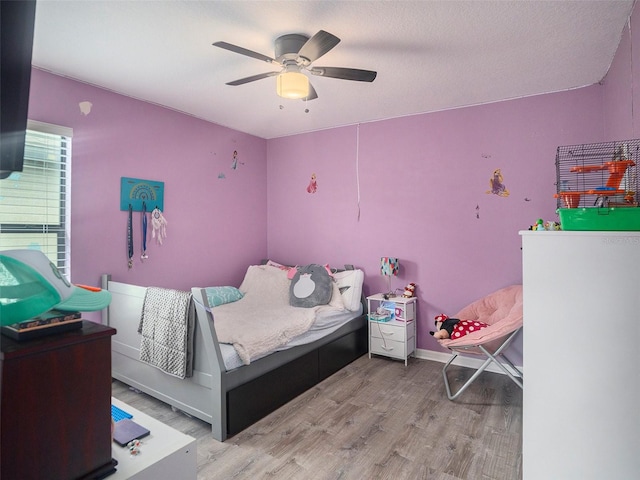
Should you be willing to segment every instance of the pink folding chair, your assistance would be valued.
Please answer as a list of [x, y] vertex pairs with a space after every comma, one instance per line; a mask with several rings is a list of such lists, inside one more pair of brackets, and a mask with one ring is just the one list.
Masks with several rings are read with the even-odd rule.
[[[495, 363], [502, 370], [522, 389], [523, 385], [523, 374], [503, 353], [523, 326], [523, 304], [522, 285], [512, 285], [492, 293], [470, 304], [464, 308], [453, 317], [462, 320], [477, 320], [485, 323], [490, 326], [456, 339], [444, 339], [438, 340], [441, 345], [452, 351], [452, 357], [443, 368], [443, 376], [448, 398], [453, 400], [466, 390], [491, 363]], [[460, 353], [470, 353], [486, 357], [485, 361], [457, 392], [453, 393], [447, 375], [448, 368]], [[512, 370], [508, 369], [499, 359], [503, 360]]]

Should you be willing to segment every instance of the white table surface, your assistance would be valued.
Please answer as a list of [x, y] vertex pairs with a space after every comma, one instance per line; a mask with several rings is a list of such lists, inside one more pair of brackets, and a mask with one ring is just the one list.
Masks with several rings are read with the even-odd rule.
[[119, 480], [130, 479], [143, 480], [147, 479], [154, 480], [196, 479], [197, 459], [195, 438], [182, 433], [130, 406], [112, 397], [112, 404], [133, 415], [133, 421], [150, 430], [150, 435], [141, 439], [140, 452], [137, 456], [131, 455], [128, 448], [122, 447], [114, 442], [112, 446], [112, 457], [119, 462], [115, 473], [107, 477], [107, 480]]

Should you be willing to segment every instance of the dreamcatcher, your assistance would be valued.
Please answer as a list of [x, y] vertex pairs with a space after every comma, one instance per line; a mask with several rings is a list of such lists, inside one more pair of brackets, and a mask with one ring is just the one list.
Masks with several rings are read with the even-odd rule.
[[152, 212], [151, 216], [152, 220], [152, 237], [157, 239], [156, 240], [161, 246], [165, 237], [166, 239], [166, 230], [167, 222], [163, 215], [161, 210], [156, 207]]

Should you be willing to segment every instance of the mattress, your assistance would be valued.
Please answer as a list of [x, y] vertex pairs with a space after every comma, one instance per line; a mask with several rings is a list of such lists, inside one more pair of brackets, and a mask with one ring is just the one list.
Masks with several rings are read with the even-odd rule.
[[[276, 351], [285, 350], [290, 348], [315, 342], [325, 336], [330, 334], [351, 320], [362, 315], [363, 309], [361, 304], [360, 309], [356, 311], [351, 311], [344, 309], [337, 309], [329, 307], [323, 307], [318, 310], [315, 321], [310, 329], [305, 333], [294, 338], [288, 343], [278, 348]], [[230, 371], [237, 368], [245, 366], [233, 345], [224, 343], [219, 343], [226, 371]], [[268, 352], [252, 360], [264, 357], [273, 352]]]

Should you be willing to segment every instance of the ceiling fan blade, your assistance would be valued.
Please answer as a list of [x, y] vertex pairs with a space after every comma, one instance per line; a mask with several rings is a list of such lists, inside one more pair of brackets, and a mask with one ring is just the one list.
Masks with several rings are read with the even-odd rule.
[[230, 51], [254, 58], [269, 63], [278, 63], [272, 58], [267, 56], [244, 48], [225, 42], [220, 41], [213, 43], [213, 45]]
[[320, 30], [301, 47], [298, 53], [298, 55], [307, 59], [311, 63], [325, 54], [335, 47], [340, 41], [340, 39], [332, 34], [322, 30]]
[[281, 72], [268, 72], [264, 73], [255, 75], [236, 80], [231, 82], [227, 82], [226, 85], [235, 86], [243, 85], [244, 84], [265, 78], [277, 75]]
[[309, 92], [307, 96], [307, 97], [302, 98], [303, 101], [309, 101], [318, 98], [317, 92], [315, 90], [313, 86], [309, 83]]
[[377, 72], [373, 71], [357, 69], [336, 67], [314, 67], [309, 69], [309, 72], [315, 75], [328, 77], [347, 80], [367, 82], [373, 82], [377, 76]]

